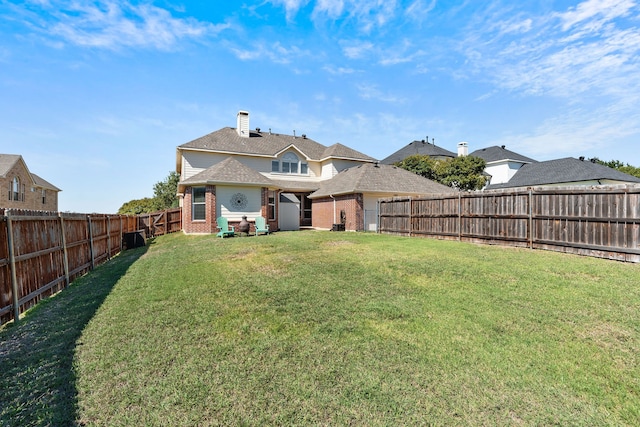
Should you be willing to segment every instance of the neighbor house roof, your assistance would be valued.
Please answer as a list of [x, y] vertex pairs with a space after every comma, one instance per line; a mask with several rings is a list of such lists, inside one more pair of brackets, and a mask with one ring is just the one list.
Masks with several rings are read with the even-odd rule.
[[339, 173], [330, 180], [323, 182], [318, 190], [310, 195], [310, 199], [343, 194], [358, 193], [396, 193], [404, 195], [411, 194], [449, 193], [456, 191], [451, 188], [428, 179], [407, 170], [391, 165], [367, 163], [347, 169]]
[[264, 187], [273, 187], [275, 183], [258, 172], [244, 165], [233, 157], [229, 157], [224, 160], [179, 183], [179, 191], [183, 191], [185, 186], [199, 185], [210, 184], [208, 185], [223, 184], [235, 184], [252, 185]]
[[327, 147], [305, 136], [294, 136], [265, 132], [251, 131], [249, 137], [242, 137], [237, 133], [235, 128], [226, 127], [189, 142], [178, 146], [178, 150], [183, 149], [212, 151], [240, 155], [252, 155], [274, 157], [290, 148], [294, 148], [309, 159], [319, 161], [329, 158], [338, 158], [374, 162], [373, 158], [338, 143]]
[[25, 162], [21, 155], [4, 154], [0, 154], [0, 177], [5, 178], [7, 177], [7, 173], [17, 164], [15, 163], [21, 162], [28, 173], [34, 185], [40, 187], [50, 189], [56, 191], [60, 191], [62, 190], [35, 174], [30, 172]]
[[509, 160], [514, 161], [525, 163], [533, 163], [537, 161], [527, 157], [509, 150], [504, 147], [506, 146], [493, 146], [476, 150], [469, 155], [473, 156], [480, 157], [487, 163]]
[[541, 185], [559, 184], [589, 181], [608, 180], [633, 183], [640, 183], [640, 178], [635, 177], [603, 165], [569, 157], [560, 159], [547, 161], [530, 163], [523, 166], [516, 173], [507, 183], [492, 185], [488, 186], [487, 189], [522, 187]]
[[457, 154], [437, 146], [435, 144], [431, 144], [423, 140], [424, 141], [414, 141], [382, 160], [380, 163], [389, 165], [403, 160], [412, 155], [427, 155], [433, 157], [448, 157], [453, 158], [457, 156]]
[[20, 155], [0, 154], [0, 177], [5, 178], [7, 177], [7, 173], [11, 170], [18, 161], [22, 161], [26, 169], [26, 164], [24, 164], [24, 161]]

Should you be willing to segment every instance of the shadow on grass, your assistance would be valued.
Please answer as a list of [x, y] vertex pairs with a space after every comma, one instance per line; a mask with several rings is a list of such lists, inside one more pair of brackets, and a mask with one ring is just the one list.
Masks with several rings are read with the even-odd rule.
[[17, 324], [9, 325], [0, 331], [0, 426], [64, 426], [75, 425], [77, 410], [77, 395], [75, 384], [74, 356], [77, 341], [85, 326], [89, 322], [117, 282], [134, 262], [146, 252], [147, 246], [126, 251], [77, 280], [65, 290], [57, 295], [41, 302], [34, 308]]

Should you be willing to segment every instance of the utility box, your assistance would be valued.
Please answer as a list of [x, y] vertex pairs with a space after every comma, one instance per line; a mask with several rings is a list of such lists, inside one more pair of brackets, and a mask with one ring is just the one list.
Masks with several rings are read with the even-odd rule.
[[128, 249], [145, 246], [146, 244], [146, 234], [144, 229], [138, 230], [131, 232], [124, 233], [124, 242], [126, 249]]

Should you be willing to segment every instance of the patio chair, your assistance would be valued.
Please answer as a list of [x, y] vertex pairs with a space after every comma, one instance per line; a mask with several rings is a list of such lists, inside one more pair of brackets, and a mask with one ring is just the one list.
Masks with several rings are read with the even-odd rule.
[[221, 230], [217, 233], [217, 237], [223, 238], [227, 236], [232, 238], [235, 234], [235, 227], [233, 226], [229, 227], [228, 225], [228, 221], [225, 217], [220, 217], [216, 220], [217, 224], [217, 228]]
[[255, 218], [255, 234], [257, 237], [260, 233], [264, 233], [268, 234], [270, 233], [269, 226], [266, 222], [265, 218], [260, 216]]

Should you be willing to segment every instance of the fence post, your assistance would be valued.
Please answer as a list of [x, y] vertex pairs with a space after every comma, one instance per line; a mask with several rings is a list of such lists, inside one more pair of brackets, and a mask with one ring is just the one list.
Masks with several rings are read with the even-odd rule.
[[95, 260], [94, 247], [93, 236], [92, 225], [91, 216], [87, 215], [88, 226], [89, 238], [89, 247], [91, 262], [90, 267], [92, 271], [95, 267]]
[[462, 212], [461, 197], [461, 193], [459, 190], [458, 195], [458, 240], [461, 241], [462, 229]]
[[111, 226], [110, 215], [107, 215], [107, 222], [106, 226], [107, 232], [107, 260], [111, 260]]
[[65, 228], [64, 221], [61, 211], [59, 217], [61, 239], [63, 250], [63, 266], [65, 278], [65, 288], [69, 286], [70, 280], [69, 268], [68, 259], [68, 253], [67, 246]]
[[533, 249], [533, 238], [534, 240], [533, 233], [533, 192], [531, 188], [529, 188], [529, 243], [530, 249]]
[[119, 215], [120, 223], [119, 243], [119, 248], [120, 246], [119, 252], [121, 253], [123, 250], [123, 236], [124, 232], [123, 225], [123, 219], [122, 215]]
[[19, 300], [18, 285], [17, 280], [15, 252], [13, 229], [10, 211], [6, 211], [7, 231], [7, 235], [9, 258], [11, 274], [12, 296], [14, 316], [14, 321], [16, 324], [19, 320], [20, 315]]

